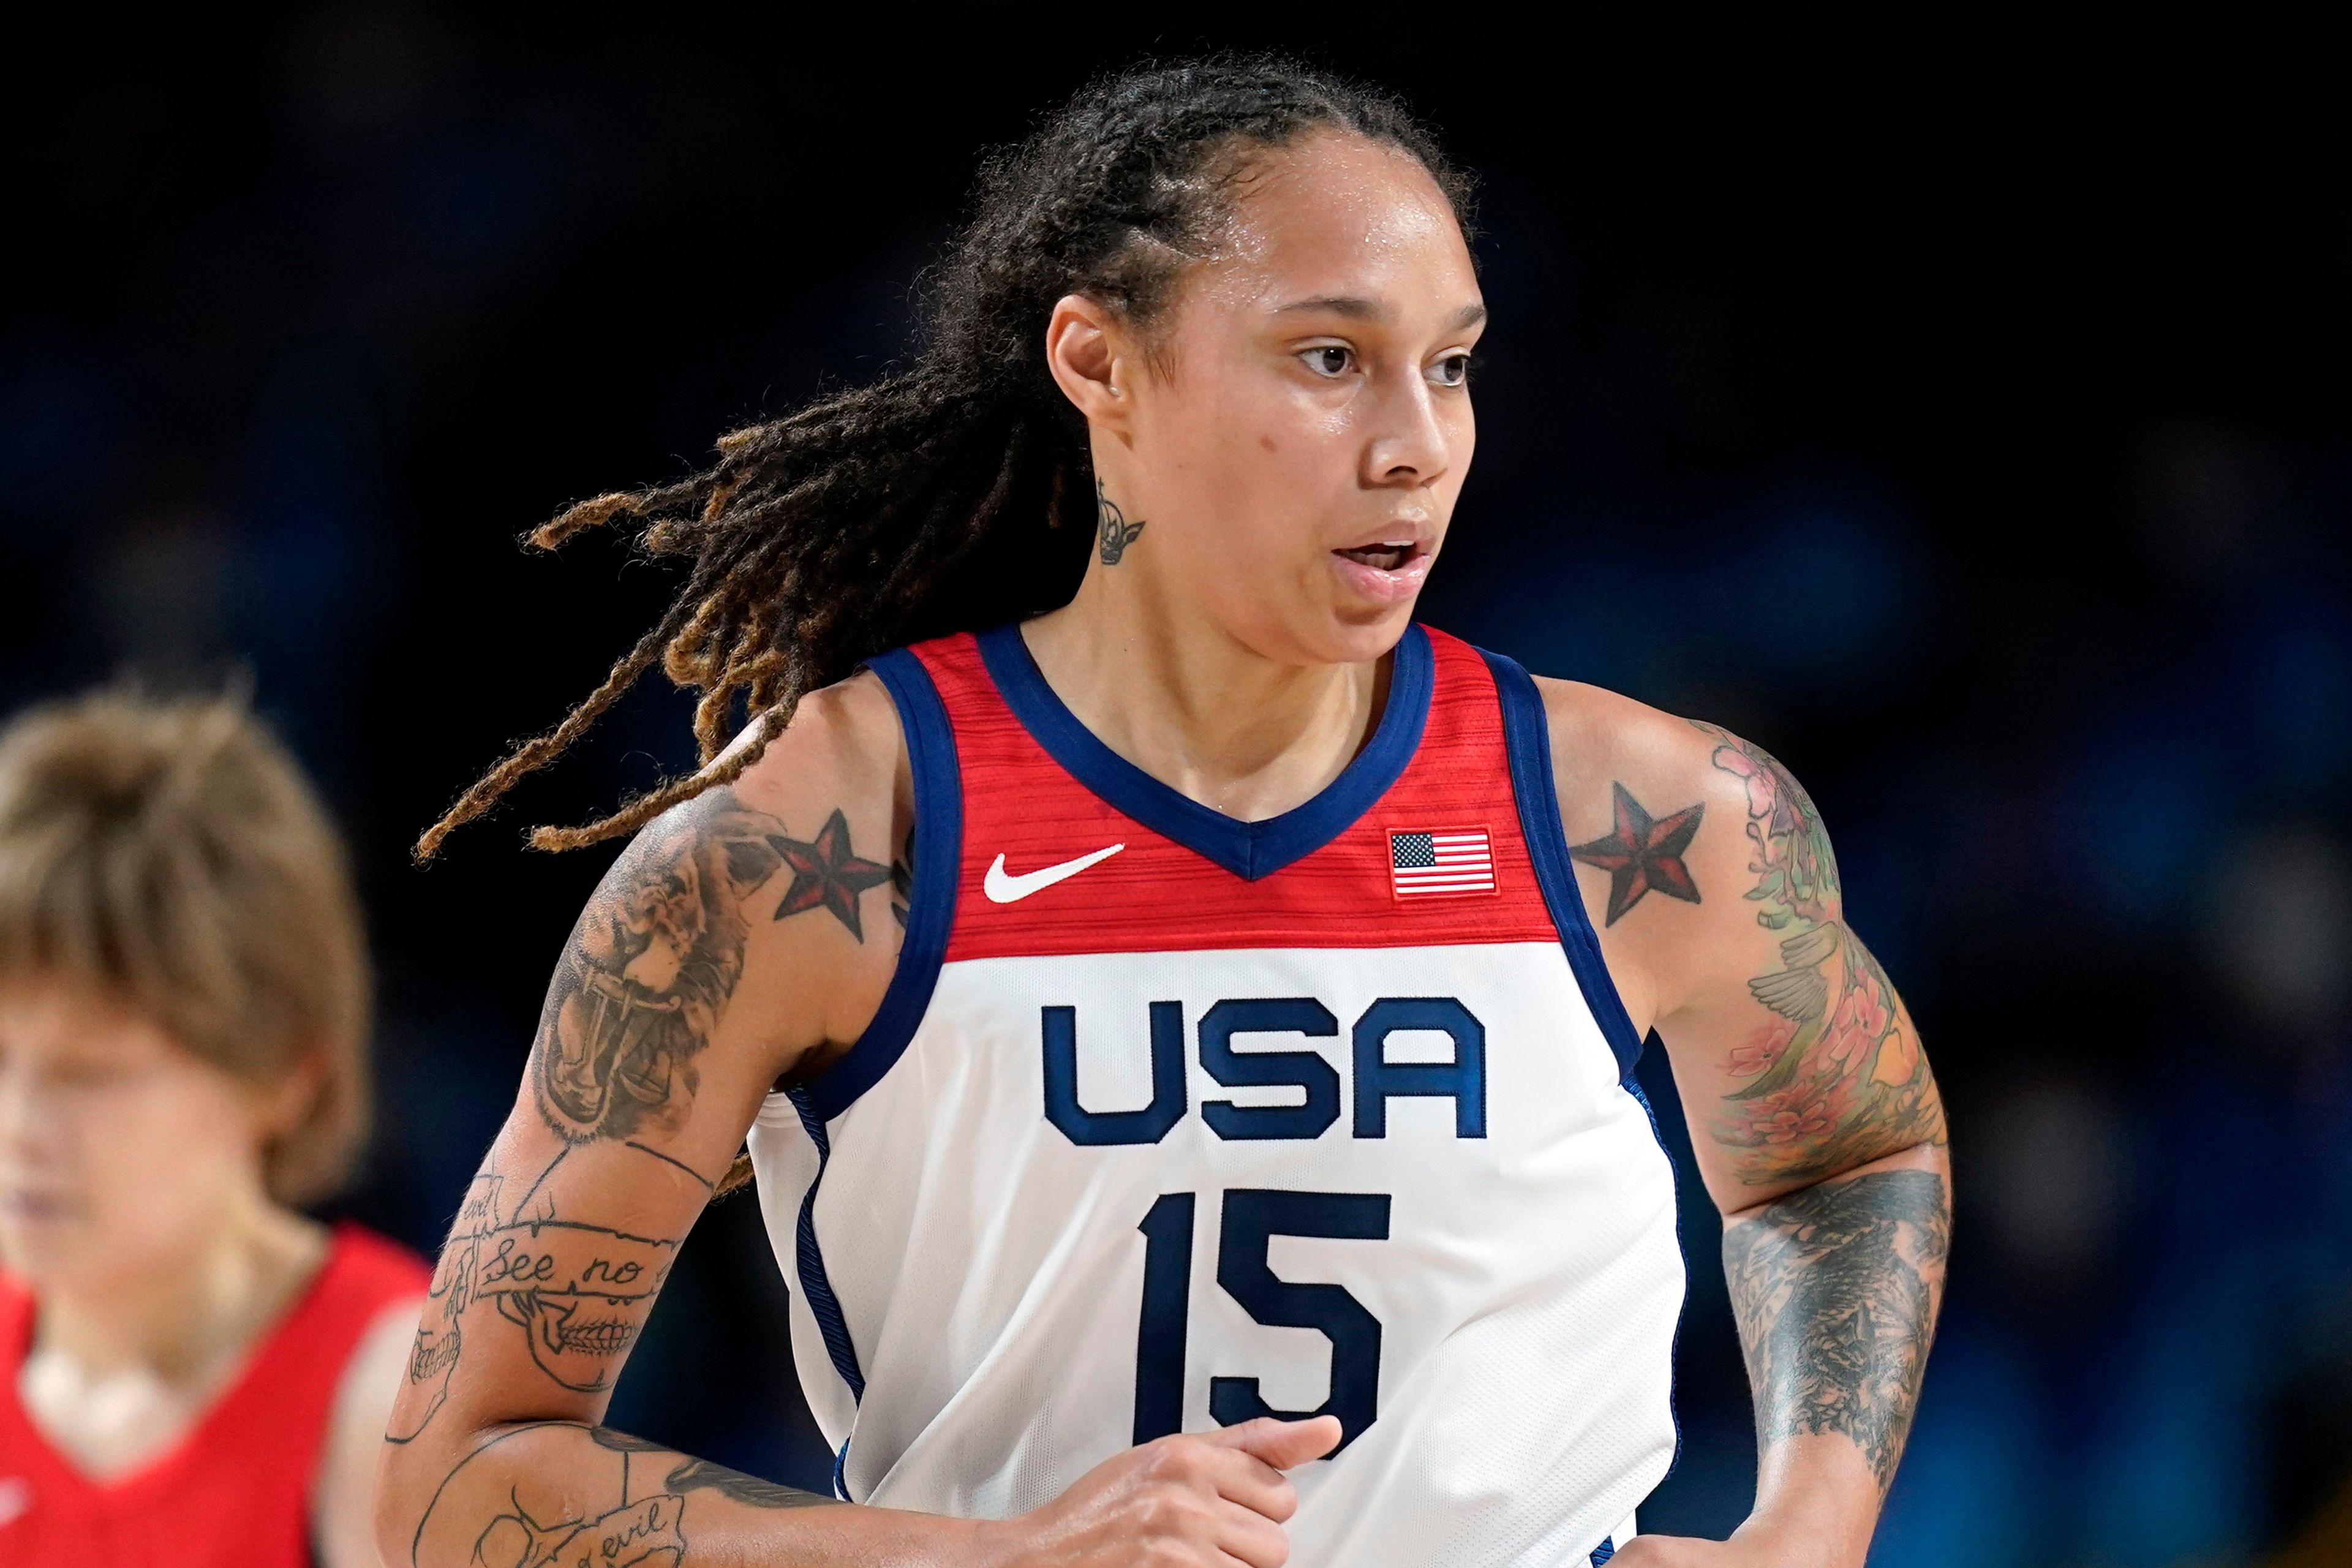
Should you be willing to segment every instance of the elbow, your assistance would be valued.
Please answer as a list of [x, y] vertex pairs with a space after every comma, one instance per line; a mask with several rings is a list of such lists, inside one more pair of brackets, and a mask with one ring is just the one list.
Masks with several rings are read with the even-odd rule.
[[1709, 1181], [1719, 1211], [1727, 1221], [1753, 1216], [1789, 1195], [1813, 1188], [1833, 1186], [1859, 1177], [1894, 1171], [1921, 1171], [1937, 1175], [1948, 1188], [1951, 1173], [1948, 1148], [1939, 1114], [1933, 1126], [1916, 1141], [1891, 1148], [1881, 1145], [1843, 1152], [1838, 1160], [1779, 1162], [1741, 1171], [1743, 1185], [1727, 1192], [1725, 1184]]

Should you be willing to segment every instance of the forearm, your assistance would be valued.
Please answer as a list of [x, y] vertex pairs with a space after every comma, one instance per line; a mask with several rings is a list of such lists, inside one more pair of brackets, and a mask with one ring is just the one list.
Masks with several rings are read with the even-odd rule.
[[474, 1433], [463, 1447], [394, 1448], [385, 1465], [377, 1537], [385, 1563], [394, 1568], [492, 1568], [648, 1563], [702, 1568], [847, 1565], [907, 1568], [975, 1562], [981, 1526], [972, 1521], [849, 1504], [762, 1480], [603, 1427], [572, 1421], [517, 1423]]
[[1949, 1160], [1940, 1141], [1920, 1145], [1727, 1215], [1723, 1240], [1725, 1268], [1754, 1394], [1759, 1456], [1759, 1496], [1752, 1531], [1790, 1533], [1821, 1549], [1829, 1561], [1859, 1563], [1909, 1431], [1942, 1292], [1950, 1226]]

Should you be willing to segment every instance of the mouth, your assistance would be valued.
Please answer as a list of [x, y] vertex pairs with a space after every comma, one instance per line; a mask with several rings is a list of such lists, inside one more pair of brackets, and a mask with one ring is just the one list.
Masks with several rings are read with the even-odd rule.
[[1408, 540], [1379, 542], [1360, 546], [1335, 550], [1333, 553], [1360, 565], [1382, 572], [1397, 572], [1423, 552], [1417, 541]]
[[1399, 523], [1393, 532], [1358, 544], [1331, 550], [1330, 556], [1345, 594], [1359, 602], [1387, 610], [1410, 604], [1419, 591], [1433, 560], [1433, 542], [1422, 537], [1410, 524]]
[[79, 1206], [64, 1194], [16, 1189], [0, 1195], [0, 1215], [21, 1224], [59, 1223], [74, 1216]]

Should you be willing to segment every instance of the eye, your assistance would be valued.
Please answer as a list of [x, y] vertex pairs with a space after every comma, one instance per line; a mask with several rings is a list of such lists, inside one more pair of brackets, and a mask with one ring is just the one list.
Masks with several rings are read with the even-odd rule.
[[1471, 360], [1470, 354], [1466, 351], [1444, 356], [1433, 365], [1429, 374], [1429, 379], [1442, 386], [1457, 387], [1465, 384]]
[[1311, 371], [1319, 376], [1335, 379], [1348, 373], [1354, 365], [1353, 351], [1342, 345], [1322, 345], [1303, 352], [1299, 356]]

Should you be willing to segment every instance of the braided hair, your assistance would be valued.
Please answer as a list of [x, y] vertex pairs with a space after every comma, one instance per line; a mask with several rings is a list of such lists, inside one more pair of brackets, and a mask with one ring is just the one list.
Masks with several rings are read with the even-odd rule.
[[[691, 558], [689, 576], [663, 616], [555, 728], [518, 746], [422, 835], [415, 852], [428, 858], [454, 828], [484, 813], [520, 778], [559, 756], [657, 661], [674, 684], [700, 693], [694, 721], [701, 765], [583, 826], [533, 828], [531, 846], [558, 851], [630, 833], [668, 807], [740, 775], [788, 722], [803, 693], [843, 679], [876, 653], [925, 637], [986, 627], [1067, 603], [1084, 574], [1096, 509], [1086, 425], [1049, 375], [1044, 329], [1061, 297], [1084, 293], [1147, 330], [1170, 302], [1187, 265], [1215, 254], [1219, 222], [1253, 153], [1328, 126], [1395, 146], [1425, 166], [1467, 228], [1468, 183], [1397, 100], [1280, 58], [1224, 57], [1133, 69], [1090, 84], [1025, 141], [983, 160], [971, 216], [928, 282], [914, 362], [875, 384], [824, 396], [787, 416], [721, 437], [713, 465], [677, 482], [583, 500], [528, 535], [541, 549], [604, 523], [634, 526], [645, 552]], [[744, 744], [727, 750], [737, 704], [757, 718]]]

